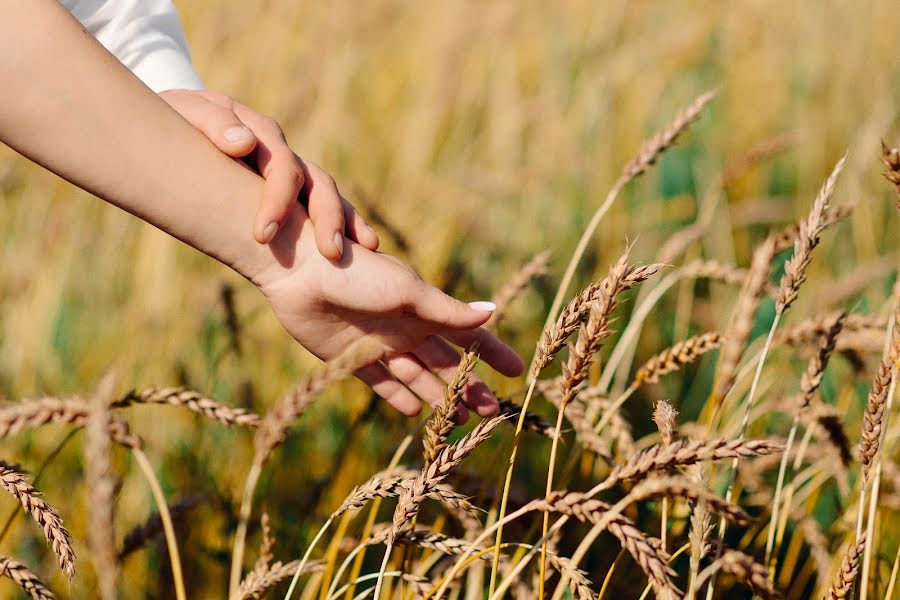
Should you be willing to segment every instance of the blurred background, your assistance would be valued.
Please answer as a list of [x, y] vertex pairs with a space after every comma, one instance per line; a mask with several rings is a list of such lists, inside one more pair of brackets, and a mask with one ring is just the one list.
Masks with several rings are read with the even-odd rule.
[[[815, 293], [800, 294], [794, 320], [825, 309], [830, 285], [866, 266], [863, 283], [840, 303], [864, 312], [877, 310], [889, 292], [898, 249], [898, 227], [892, 192], [880, 177], [880, 140], [898, 143], [900, 13], [895, 0], [589, 1], [332, 2], [198, 0], [178, 2], [197, 68], [207, 85], [279, 120], [298, 154], [323, 166], [380, 232], [384, 249], [409, 261], [425, 279], [466, 300], [490, 298], [534, 253], [552, 250], [550, 275], [512, 307], [500, 332], [529, 358], [563, 269], [585, 225], [625, 163], [648, 137], [705, 89], [720, 88], [709, 110], [646, 176], [629, 186], [600, 226], [576, 279], [579, 285], [606, 271], [628, 241], [636, 241], [633, 258], [649, 262], [665, 238], [695, 219], [698, 207], [722, 166], [759, 144], [786, 133], [800, 136], [795, 146], [749, 170], [726, 188], [713, 231], [691, 252], [746, 267], [751, 246], [767, 232], [803, 216], [832, 165], [849, 148], [850, 160], [835, 201], [858, 203], [853, 217], [829, 231], [810, 271]], [[87, 393], [110, 366], [118, 371], [122, 390], [154, 384], [184, 384], [221, 400], [261, 412], [317, 363], [283, 332], [254, 287], [207, 258], [0, 147], [0, 398]], [[351, 488], [383, 466], [412, 423], [395, 414], [357, 383], [349, 382], [330, 391], [308, 414], [262, 478], [258, 506], [271, 512], [279, 559], [298, 558], [307, 540]], [[143, 437], [167, 494], [173, 501], [200, 493], [203, 500], [178, 527], [195, 597], [213, 597], [224, 589], [234, 514], [253, 446], [248, 432], [228, 431], [173, 408], [133, 408], [128, 417]], [[721, 327], [729, 316], [715, 300], [732, 301], [734, 290], [716, 287], [698, 294], [679, 332], [677, 292], [665, 299], [642, 335], [638, 359], [645, 358], [690, 331]], [[41, 477], [48, 500], [62, 510], [86, 559], [79, 443], [69, 444]], [[708, 380], [710, 365], [703, 364], [688, 376], [642, 393], [626, 407], [638, 437], [651, 430], [648, 399], [678, 397], [687, 419], [695, 417], [704, 396], [692, 379]], [[164, 598], [170, 595], [165, 546], [153, 545], [126, 560], [126, 597]], [[35, 526], [20, 518], [1, 545], [67, 591]], [[116, 466], [124, 477], [117, 508], [121, 535], [154, 509], [149, 493], [124, 452]], [[1, 440], [3, 458], [35, 471], [66, 433], [59, 427]], [[533, 475], [541, 488], [546, 464], [544, 445], [535, 443]], [[512, 392], [522, 383], [481, 373], [500, 392]], [[498, 474], [475, 461], [470, 469], [501, 485]], [[90, 597], [90, 584], [74, 584], [71, 597]], [[532, 472], [527, 459], [516, 477], [524, 487]], [[14, 505], [11, 499], [0, 499], [0, 521]], [[508, 452], [508, 434], [496, 445]]]

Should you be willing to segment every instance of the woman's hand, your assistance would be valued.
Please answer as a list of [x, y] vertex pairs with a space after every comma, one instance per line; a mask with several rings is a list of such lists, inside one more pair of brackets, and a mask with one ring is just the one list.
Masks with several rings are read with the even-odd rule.
[[[300, 213], [288, 222], [270, 246], [277, 263], [253, 278], [269, 301], [276, 316], [291, 335], [308, 350], [325, 361], [334, 357], [356, 340], [368, 334], [378, 335], [391, 351], [382, 360], [356, 372], [357, 376], [404, 415], [416, 415], [422, 409], [417, 396], [432, 404], [442, 401], [446, 382], [452, 378], [461, 358], [454, 346], [465, 348], [478, 341], [480, 358], [506, 376], [517, 376], [525, 366], [513, 350], [480, 326], [489, 319], [493, 306], [489, 303], [463, 303], [426, 284], [407, 266], [393, 257], [347, 242], [340, 262], [333, 262], [310, 250], [314, 243], [312, 227]], [[464, 403], [481, 416], [493, 415], [497, 409], [497, 401], [483, 382], [473, 377], [464, 396]]]
[[228, 156], [241, 159], [265, 179], [262, 196], [253, 225], [253, 236], [261, 245], [270, 242], [298, 204], [298, 197], [307, 201], [308, 214], [315, 227], [316, 244], [322, 255], [331, 260], [339, 260], [344, 247], [344, 236], [371, 250], [376, 250], [379, 244], [378, 236], [355, 209], [339, 192], [332, 177], [315, 164], [303, 160], [291, 150], [278, 123], [274, 119], [261, 114], [223, 94], [204, 90], [170, 90], [159, 94], [165, 101]]

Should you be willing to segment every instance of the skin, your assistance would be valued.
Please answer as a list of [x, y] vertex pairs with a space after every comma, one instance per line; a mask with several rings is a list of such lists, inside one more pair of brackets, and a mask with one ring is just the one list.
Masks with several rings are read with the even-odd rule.
[[[422, 409], [418, 397], [435, 404], [444, 396], [440, 378], [449, 379], [459, 362], [457, 348], [479, 341], [482, 360], [504, 375], [516, 376], [525, 368], [515, 352], [482, 327], [491, 313], [460, 302], [426, 283], [401, 261], [343, 237], [341, 257], [334, 262], [319, 251], [317, 230], [300, 203], [293, 203], [276, 236], [266, 245], [259, 244], [245, 224], [254, 220], [265, 183], [259, 175], [237, 164], [133, 76], [54, 0], [0, 0], [0, 80], [17, 94], [0, 94], [0, 141], [71, 182], [137, 216], [237, 271], [260, 289], [285, 329], [302, 345], [324, 361], [334, 357], [354, 341], [367, 334], [380, 335], [387, 348], [382, 360], [360, 370], [356, 375], [405, 415], [415, 415]], [[497, 402], [482, 382], [474, 380], [466, 390], [465, 403], [483, 417], [497, 412]], [[307, 163], [309, 198], [321, 184]]]
[[332, 260], [341, 259], [344, 235], [371, 250], [377, 250], [379, 243], [378, 236], [353, 207], [340, 193], [332, 177], [318, 166], [302, 159], [291, 150], [277, 121], [252, 109], [221, 93], [204, 90], [170, 90], [160, 93], [161, 97], [184, 118], [207, 136], [221, 151], [234, 158], [240, 158], [265, 179], [260, 204], [253, 225], [253, 236], [261, 244], [269, 243], [288, 219], [300, 196], [307, 202], [309, 216], [314, 226], [317, 246], [322, 255]]

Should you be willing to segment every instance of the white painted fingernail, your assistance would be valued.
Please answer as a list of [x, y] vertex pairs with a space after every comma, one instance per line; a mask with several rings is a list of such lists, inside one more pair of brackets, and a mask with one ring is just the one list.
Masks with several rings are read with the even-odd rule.
[[469, 305], [473, 309], [486, 312], [493, 312], [496, 308], [496, 304], [492, 302], [484, 301], [478, 301], [474, 302], [470, 302]]
[[263, 238], [266, 243], [270, 242], [274, 237], [277, 232], [278, 228], [278, 223], [274, 222], [270, 222], [265, 228], [263, 234]]
[[342, 256], [344, 248], [343, 237], [340, 232], [336, 232], [333, 241], [334, 245], [338, 252], [339, 256]]
[[224, 136], [227, 141], [233, 143], [244, 141], [254, 136], [253, 132], [245, 126], [235, 126], [228, 129], [224, 132]]

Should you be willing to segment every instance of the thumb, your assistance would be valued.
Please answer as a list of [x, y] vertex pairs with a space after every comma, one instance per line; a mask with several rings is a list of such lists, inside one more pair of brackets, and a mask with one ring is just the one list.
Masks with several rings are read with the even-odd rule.
[[492, 312], [497, 307], [491, 302], [474, 302], [467, 304], [458, 300], [427, 284], [423, 284], [424, 289], [414, 306], [415, 314], [423, 319], [451, 329], [472, 329], [480, 326], [489, 320]]
[[166, 99], [175, 110], [192, 125], [201, 132], [222, 152], [232, 157], [237, 158], [245, 156], [252, 152], [257, 143], [257, 138], [253, 131], [240, 120], [232, 110], [212, 102], [204, 98], [194, 95], [190, 96], [174, 96]]

